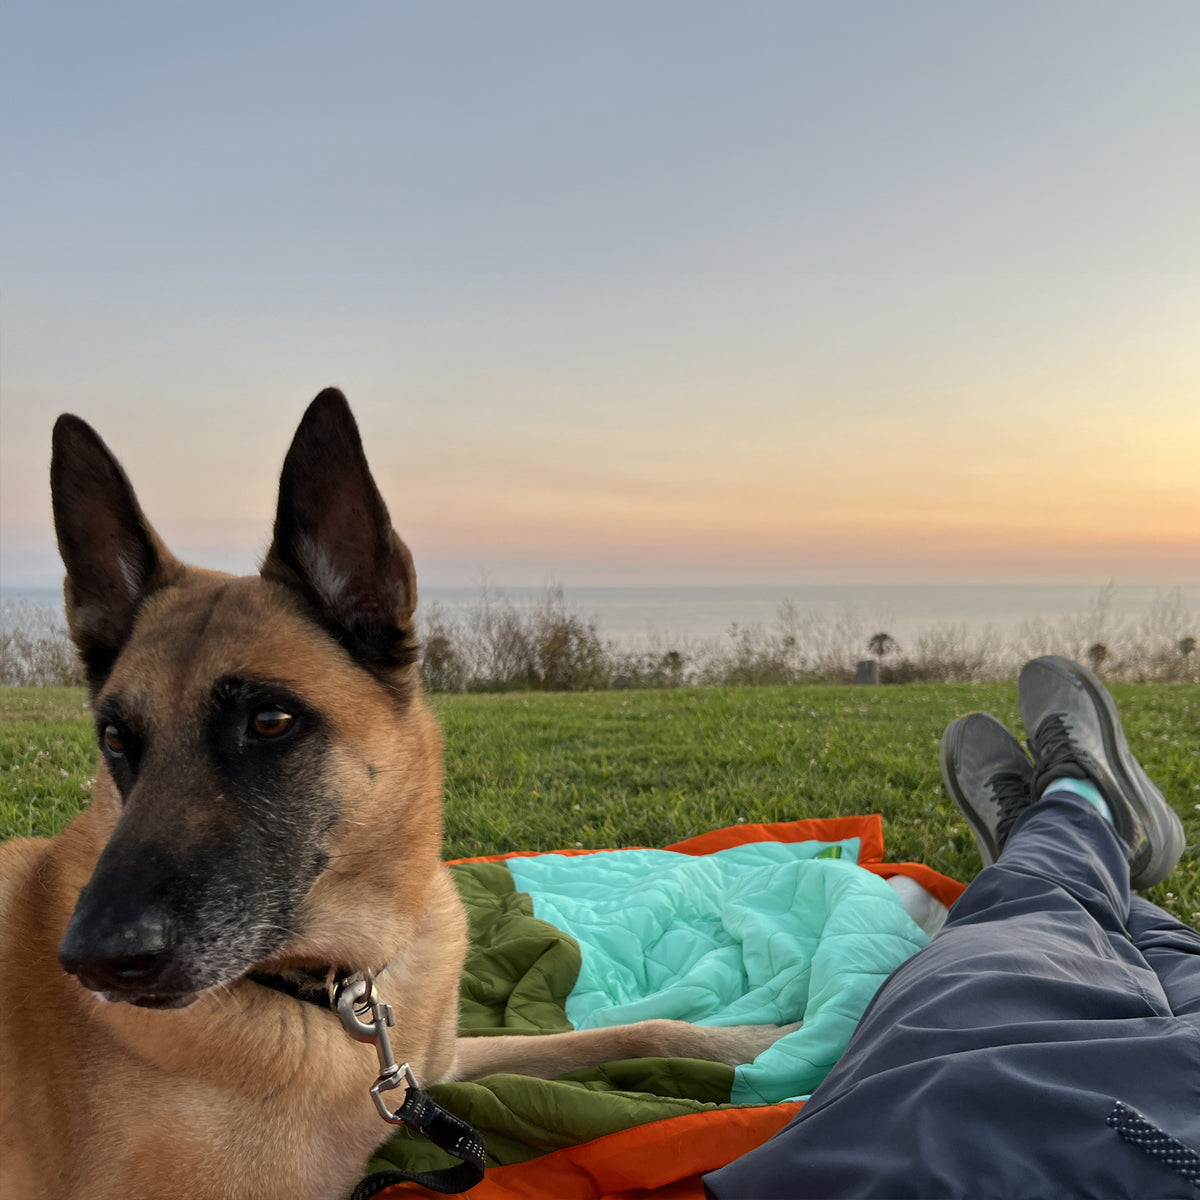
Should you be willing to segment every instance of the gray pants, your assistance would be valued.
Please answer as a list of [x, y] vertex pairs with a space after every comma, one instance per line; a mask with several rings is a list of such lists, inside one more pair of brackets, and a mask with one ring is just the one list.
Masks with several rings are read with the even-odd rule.
[[1200, 1196], [1200, 934], [1131, 892], [1125, 847], [1089, 803], [1069, 793], [1051, 793], [1022, 813], [998, 862], [981, 872], [952, 909], [948, 922], [927, 948], [899, 968], [877, 993], [843, 1056], [797, 1117], [768, 1143], [704, 1180], [716, 1200], [800, 1200], [805, 1197], [1015, 1198], [1086, 1197], [1140, 1200]]

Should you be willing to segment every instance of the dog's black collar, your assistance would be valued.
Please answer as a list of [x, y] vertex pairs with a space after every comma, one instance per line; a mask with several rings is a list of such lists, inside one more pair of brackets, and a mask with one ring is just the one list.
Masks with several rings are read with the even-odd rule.
[[295, 970], [286, 975], [252, 972], [246, 977], [258, 985], [270, 988], [294, 999], [308, 1003], [332, 1012], [334, 1008], [332, 996], [332, 985], [339, 976], [337, 969], [328, 968], [321, 970]]

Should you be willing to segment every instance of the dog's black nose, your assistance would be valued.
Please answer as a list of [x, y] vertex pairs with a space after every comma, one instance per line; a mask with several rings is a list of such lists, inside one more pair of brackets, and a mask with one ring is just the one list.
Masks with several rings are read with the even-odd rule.
[[165, 921], [155, 916], [146, 916], [120, 927], [98, 927], [92, 923], [75, 919], [69, 924], [59, 947], [59, 962], [67, 972], [76, 976], [85, 986], [94, 991], [143, 994], [154, 989], [172, 962], [172, 951], [168, 941]]

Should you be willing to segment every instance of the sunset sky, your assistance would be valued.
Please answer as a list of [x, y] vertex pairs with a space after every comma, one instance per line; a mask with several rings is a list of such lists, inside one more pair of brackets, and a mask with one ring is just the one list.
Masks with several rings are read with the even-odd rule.
[[192, 560], [247, 571], [266, 544], [280, 462], [305, 404], [327, 383], [346, 390], [393, 517], [427, 583], [472, 583], [484, 569], [498, 584], [979, 582], [1200, 583], [1200, 5], [1189, 0], [954, 3], [657, 0], [170, 4], [45, 2], [7, 6], [0, 22], [0, 582], [11, 588], [58, 581], [47, 485], [50, 426], [64, 409], [90, 420], [122, 459], [160, 533]]

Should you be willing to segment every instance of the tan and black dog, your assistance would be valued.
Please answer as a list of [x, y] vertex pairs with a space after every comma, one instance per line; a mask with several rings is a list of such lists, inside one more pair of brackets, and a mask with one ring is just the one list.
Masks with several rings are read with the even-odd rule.
[[507, 1071], [548, 1077], [608, 1059], [661, 1054], [739, 1062], [751, 1059], [784, 1032], [773, 1027], [709, 1028], [666, 1022], [541, 1037], [457, 1038], [457, 990], [466, 947], [466, 922], [456, 891], [441, 866], [442, 747], [437, 725], [418, 694], [414, 569], [370, 474], [352, 415], [341, 393], [328, 389], [306, 411], [284, 463], [272, 544], [258, 576], [237, 578], [180, 564], [151, 529], [119, 464], [87, 423], [64, 415], [54, 429], [51, 481], [69, 627], [86, 669], [100, 755], [91, 805], [55, 839], [25, 839], [0, 846], [0, 1194], [7, 1200], [332, 1200], [347, 1194], [388, 1130], [367, 1093], [379, 1069], [373, 1050], [347, 1036], [336, 1015], [254, 979], [290, 979], [297, 990], [336, 971], [375, 970], [378, 992], [397, 1015], [392, 1041], [421, 1084]]

